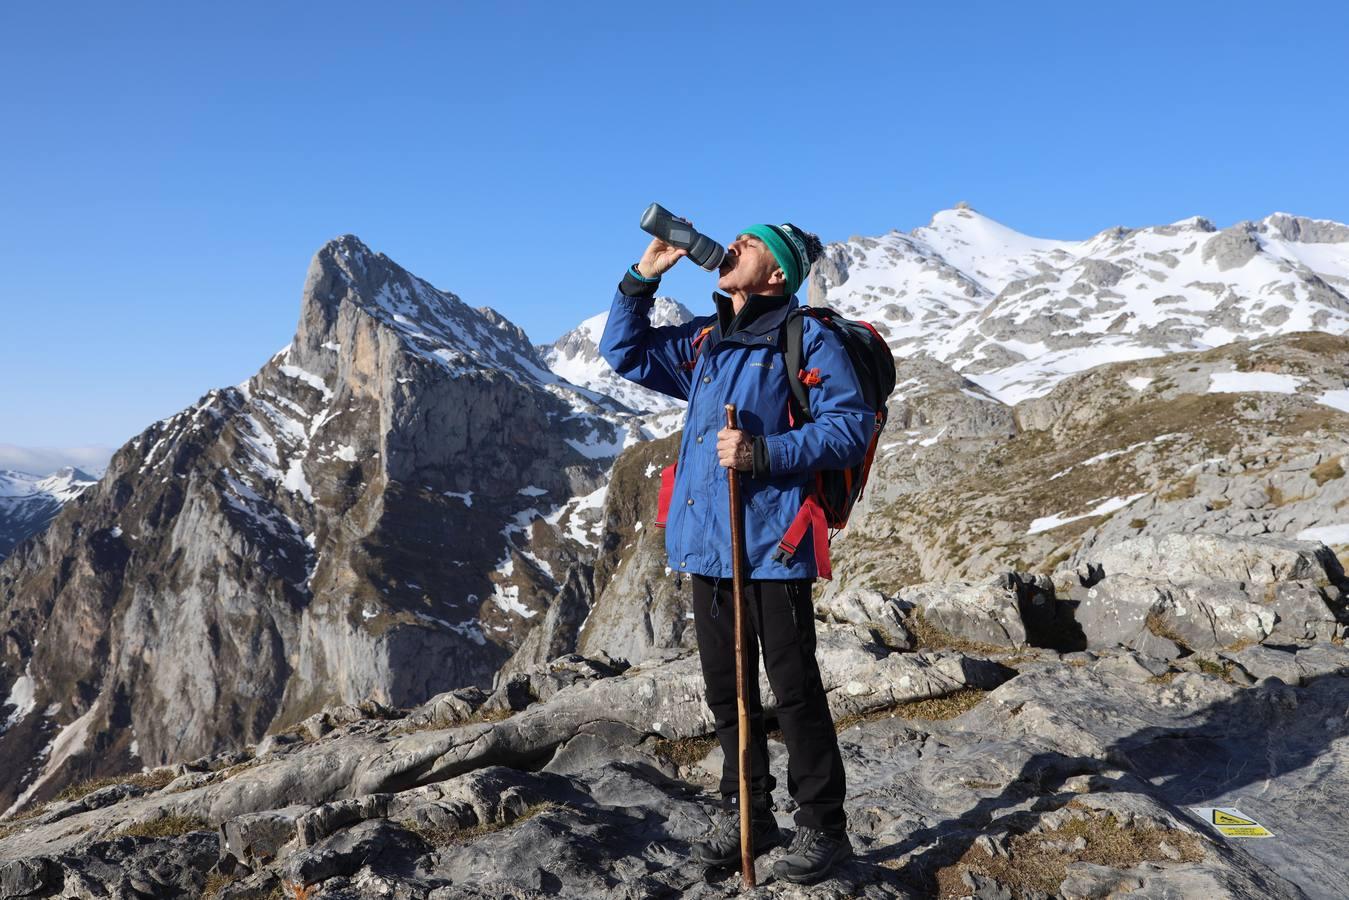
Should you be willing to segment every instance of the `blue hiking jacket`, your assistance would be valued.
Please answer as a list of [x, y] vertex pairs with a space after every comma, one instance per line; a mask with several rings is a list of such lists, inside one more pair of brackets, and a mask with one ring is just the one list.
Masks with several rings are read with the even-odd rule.
[[[731, 300], [714, 292], [720, 315], [700, 316], [682, 325], [653, 327], [650, 323], [651, 296], [629, 296], [621, 288], [614, 298], [600, 345], [600, 353], [621, 377], [687, 402], [673, 492], [665, 532], [669, 565], [673, 572], [732, 577], [727, 470], [719, 464], [716, 450], [717, 432], [726, 426], [725, 403], [735, 404], [739, 429], [763, 437], [768, 474], [740, 473], [748, 569], [750, 579], [797, 579], [817, 577], [810, 533], [798, 543], [801, 549], [783, 564], [772, 557], [807, 494], [815, 470], [851, 467], [863, 461], [874, 424], [874, 411], [868, 408], [840, 338], [812, 318], [804, 316], [802, 334], [804, 367], [819, 369], [822, 382], [808, 391], [812, 422], [788, 426], [789, 387], [785, 370], [785, 324], [788, 311], [799, 305], [796, 297], [752, 295], [748, 303], [758, 314], [723, 338], [722, 331], [731, 321]], [[712, 326], [695, 357], [694, 339], [706, 326]]]

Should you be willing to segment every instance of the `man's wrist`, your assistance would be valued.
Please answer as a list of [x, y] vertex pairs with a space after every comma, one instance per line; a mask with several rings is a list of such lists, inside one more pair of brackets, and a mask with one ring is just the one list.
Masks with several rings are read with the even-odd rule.
[[649, 276], [642, 272], [640, 268], [640, 263], [630, 266], [630, 271], [641, 281], [654, 283], [660, 281], [661, 275]]
[[770, 461], [766, 441], [763, 435], [756, 435], [753, 439], [752, 453], [751, 457], [752, 463], [751, 475], [756, 478], [764, 478], [771, 474]]
[[647, 298], [654, 297], [659, 284], [660, 278], [650, 279], [640, 275], [635, 265], [629, 267], [619, 285], [619, 290], [623, 295], [634, 298]]

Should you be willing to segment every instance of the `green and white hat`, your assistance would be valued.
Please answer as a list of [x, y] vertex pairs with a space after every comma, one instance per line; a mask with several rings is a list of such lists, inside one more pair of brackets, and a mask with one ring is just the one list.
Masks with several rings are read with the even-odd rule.
[[806, 242], [795, 228], [789, 224], [778, 225], [756, 224], [745, 229], [740, 233], [752, 235], [760, 239], [766, 245], [786, 277], [786, 293], [790, 295], [795, 293], [809, 272], [811, 264]]

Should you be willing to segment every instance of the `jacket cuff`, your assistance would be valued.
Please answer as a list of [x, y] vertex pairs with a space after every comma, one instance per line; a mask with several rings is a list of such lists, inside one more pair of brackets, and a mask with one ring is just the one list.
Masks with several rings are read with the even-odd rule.
[[765, 478], [772, 474], [766, 440], [763, 435], [757, 435], [753, 437], [752, 460], [752, 477], [759, 478]]
[[787, 449], [785, 445], [786, 436], [782, 433], [763, 437], [766, 450], [766, 455], [770, 470], [782, 475], [790, 471], [787, 456]]
[[619, 286], [619, 291], [626, 296], [635, 298], [654, 297], [660, 281], [660, 277], [653, 279], [647, 279], [638, 274], [633, 266], [629, 266]]

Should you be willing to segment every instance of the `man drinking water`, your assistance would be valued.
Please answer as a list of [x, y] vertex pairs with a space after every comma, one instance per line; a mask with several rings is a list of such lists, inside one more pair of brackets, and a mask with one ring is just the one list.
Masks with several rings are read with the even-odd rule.
[[[689, 253], [657, 237], [621, 280], [600, 344], [601, 353], [619, 375], [651, 389], [688, 401], [674, 479], [662, 493], [669, 567], [690, 577], [697, 640], [709, 706], [724, 756], [720, 790], [723, 806], [710, 835], [694, 847], [695, 858], [710, 865], [731, 865], [740, 858], [735, 648], [731, 610], [732, 564], [726, 468], [741, 471], [747, 580], [744, 587], [750, 631], [762, 652], [767, 677], [777, 701], [776, 716], [788, 750], [788, 790], [797, 803], [795, 835], [787, 853], [773, 865], [776, 876], [799, 883], [817, 882], [853, 851], [846, 833], [844, 766], [816, 659], [812, 590], [819, 567], [811, 554], [779, 551], [820, 469], [846, 469], [860, 463], [868, 450], [874, 419], [840, 338], [812, 317], [802, 316], [803, 371], [811, 371], [808, 414], [793, 416], [783, 350], [789, 314], [800, 306], [795, 295], [822, 249], [818, 238], [791, 225], [758, 225], [747, 228], [726, 249], [713, 299], [715, 312], [679, 326], [652, 327], [648, 317], [661, 276]], [[748, 672], [753, 843], [756, 853], [781, 841], [772, 810], [768, 750], [757, 673], [759, 652], [751, 652]], [[740, 428], [726, 428], [725, 405], [735, 405]]]

